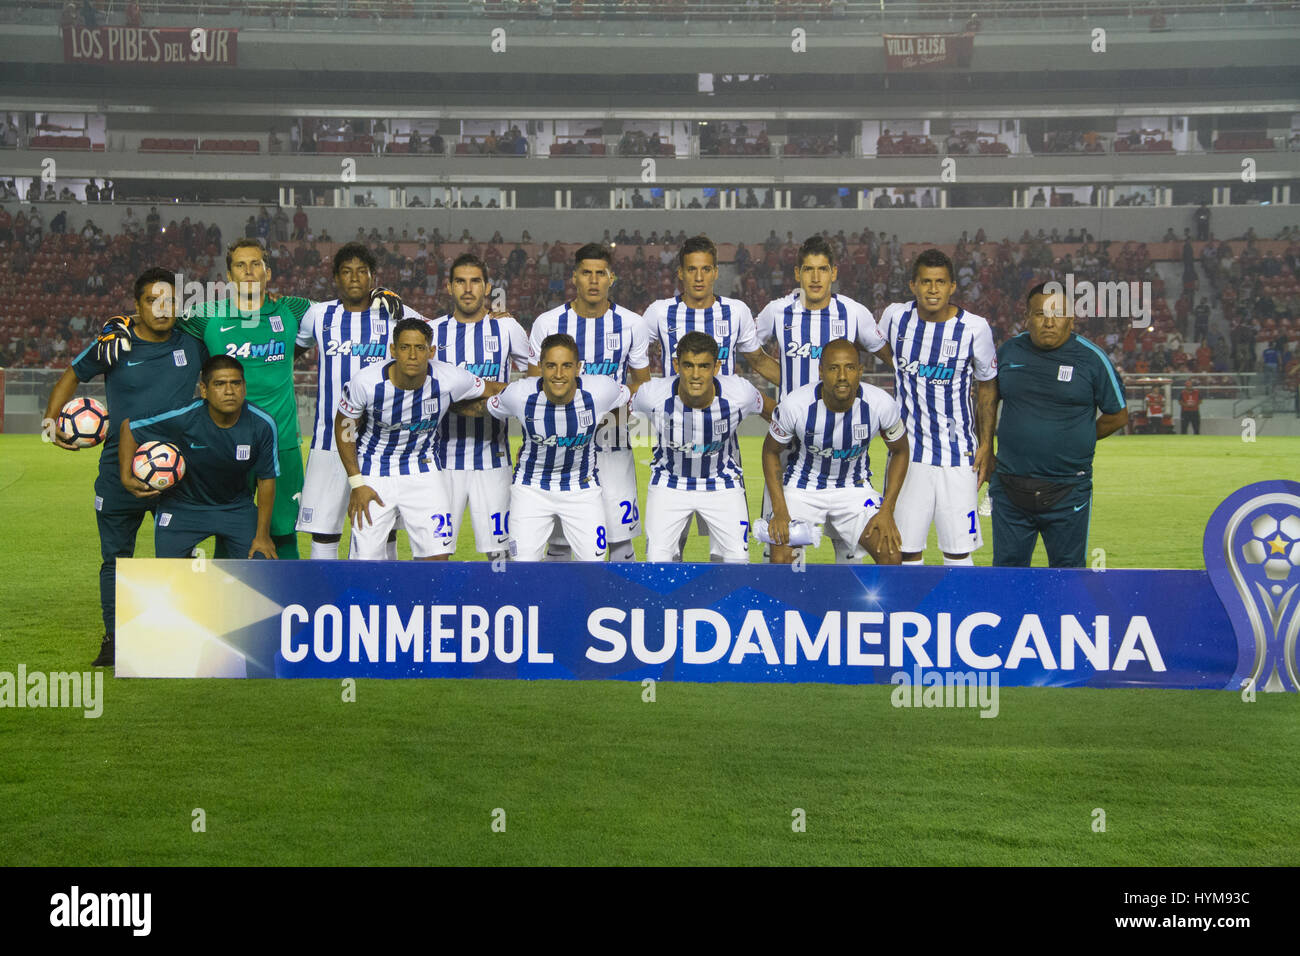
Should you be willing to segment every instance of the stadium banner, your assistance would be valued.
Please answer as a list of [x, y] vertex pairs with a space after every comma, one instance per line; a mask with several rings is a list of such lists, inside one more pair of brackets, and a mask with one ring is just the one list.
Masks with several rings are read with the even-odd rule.
[[959, 34], [883, 34], [882, 38], [885, 46], [887, 71], [909, 71], [952, 68], [967, 69], [971, 66], [974, 33]]
[[175, 66], [237, 66], [238, 28], [138, 28], [107, 26], [93, 28], [72, 26], [63, 28], [62, 35], [65, 63], [83, 63], [107, 65]]
[[117, 566], [116, 677], [647, 679], [716, 682], [912, 683], [993, 678], [1005, 686], [1143, 687], [1295, 692], [1300, 686], [1297, 658], [1300, 606], [1300, 482], [1258, 482], [1231, 494], [1213, 512], [1202, 540], [1207, 571], [764, 565], [295, 561], [119, 560]]
[[194, 677], [627, 679], [753, 682], [889, 683], [898, 671], [997, 672], [1002, 685], [1227, 688], [1244, 664], [1228, 618], [1203, 571], [893, 568], [869, 566], [739, 566], [682, 564], [506, 564], [496, 573], [488, 563], [131, 560], [118, 561], [117, 677]]

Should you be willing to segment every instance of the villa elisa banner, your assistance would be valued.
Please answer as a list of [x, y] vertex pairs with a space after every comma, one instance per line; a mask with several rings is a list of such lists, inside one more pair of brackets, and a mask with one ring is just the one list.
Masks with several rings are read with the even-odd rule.
[[971, 63], [973, 48], [974, 34], [883, 34], [887, 71], [908, 71], [951, 68], [968, 69]]
[[110, 65], [130, 65], [176, 67], [207, 66], [236, 66], [238, 30], [207, 28], [134, 28], [113, 26], [92, 28], [80, 27], [64, 27], [62, 32], [65, 62]]

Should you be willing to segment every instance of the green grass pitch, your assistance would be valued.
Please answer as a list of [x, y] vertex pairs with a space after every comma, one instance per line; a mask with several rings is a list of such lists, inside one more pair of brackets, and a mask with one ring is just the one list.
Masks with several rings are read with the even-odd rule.
[[[644, 703], [640, 684], [618, 682], [362, 681], [351, 704], [333, 681], [108, 680], [102, 717], [90, 721], [74, 710], [0, 709], [0, 862], [7, 865], [356, 864], [822, 864], [1272, 865], [1300, 863], [1294, 808], [1300, 804], [1300, 702], [1293, 695], [1262, 695], [1250, 705], [1233, 692], [1002, 688], [999, 717], [990, 721], [969, 710], [895, 710], [885, 687], [659, 684], [655, 703]], [[0, 436], [1, 574], [0, 671], [85, 669], [98, 647], [97, 544], [90, 498], [97, 452], [61, 453], [32, 436]], [[1099, 445], [1090, 549], [1102, 549], [1107, 567], [1201, 568], [1201, 531], [1216, 503], [1249, 481], [1297, 476], [1300, 438], [1116, 437]], [[759, 439], [747, 439], [743, 455], [755, 474]], [[795, 809], [806, 812], [806, 833], [791, 829]], [[196, 807], [206, 814], [206, 832], [191, 831]], [[1106, 811], [1106, 832], [1092, 830], [1096, 808]], [[988, 518], [978, 564], [990, 561]], [[505, 811], [506, 832], [491, 829], [497, 808]], [[147, 522], [138, 553], [153, 554]], [[693, 540], [688, 559], [704, 554]]]

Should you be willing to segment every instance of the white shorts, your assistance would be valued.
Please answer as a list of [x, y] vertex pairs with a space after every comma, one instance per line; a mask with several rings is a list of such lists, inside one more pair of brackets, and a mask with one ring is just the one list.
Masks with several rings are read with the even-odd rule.
[[647, 493], [646, 533], [647, 541], [646, 560], [656, 563], [681, 560], [681, 537], [693, 514], [705, 519], [709, 528], [711, 553], [725, 563], [747, 563], [750, 524], [746, 496], [743, 487], [713, 491], [675, 489], [652, 484]]
[[894, 510], [895, 521], [901, 535], [901, 550], [905, 553], [924, 552], [931, 523], [935, 524], [940, 551], [950, 554], [966, 554], [979, 549], [983, 543], [977, 514], [978, 502], [976, 473], [969, 465], [955, 466], [937, 466], [911, 461]]
[[563, 539], [569, 546], [575, 561], [601, 561], [605, 559], [608, 543], [600, 487], [561, 492], [544, 490], [514, 483], [511, 487], [511, 524], [512, 556], [519, 561], [541, 561], [556, 524]]
[[[631, 541], [641, 534], [641, 525], [634, 453], [631, 449], [619, 451], [597, 451], [596, 466], [602, 494], [604, 522], [609, 542], [618, 543]], [[549, 540], [551, 544], [562, 545], [566, 542], [564, 536], [558, 528]]]
[[442, 472], [447, 487], [448, 505], [459, 533], [464, 528], [464, 516], [467, 505], [477, 551], [485, 555], [506, 551], [508, 546], [512, 471], [508, 466], [485, 470], [463, 469], [449, 469]]
[[850, 560], [858, 559], [868, 552], [859, 543], [862, 534], [871, 518], [880, 510], [882, 496], [869, 485], [862, 488], [855, 487], [819, 489], [804, 489], [786, 486], [783, 491], [791, 520], [801, 520], [812, 525], [823, 525], [822, 532], [842, 541], [847, 553], [843, 556]]
[[343, 529], [350, 493], [346, 472], [336, 450], [312, 448], [309, 452], [296, 527], [297, 531], [325, 535], [339, 535]]
[[399, 517], [408, 534], [413, 556], [419, 558], [453, 554], [456, 545], [455, 522], [447, 502], [446, 486], [443, 473], [438, 471], [392, 476], [365, 476], [364, 483], [375, 491], [383, 503], [382, 507], [372, 502], [369, 509], [370, 522], [360, 521], [353, 524], [350, 552], [351, 559], [380, 560], [386, 558], [386, 542]]

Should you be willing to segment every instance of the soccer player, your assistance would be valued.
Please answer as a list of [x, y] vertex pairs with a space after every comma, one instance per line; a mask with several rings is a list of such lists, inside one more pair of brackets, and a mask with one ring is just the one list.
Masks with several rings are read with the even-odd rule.
[[[448, 504], [459, 530], [467, 504], [477, 550], [492, 559], [504, 555], [508, 545], [512, 491], [507, 423], [493, 417], [445, 416], [438, 435], [438, 450], [447, 484]], [[432, 321], [433, 342], [440, 360], [491, 381], [508, 383], [512, 364], [516, 370], [526, 371], [529, 359], [529, 338], [516, 320], [508, 315], [489, 314], [487, 302], [492, 290], [487, 267], [480, 257], [466, 252], [453, 261], [446, 286], [453, 304], [451, 312]]]
[[[124, 361], [110, 367], [98, 359], [94, 341], [81, 352], [54, 386], [45, 411], [45, 428], [54, 428], [60, 409], [73, 397], [78, 384], [103, 374], [111, 425], [99, 459], [99, 470], [94, 487], [94, 504], [101, 548], [100, 599], [105, 630], [99, 654], [92, 666], [111, 666], [114, 662], [115, 606], [115, 568], [117, 558], [133, 556], [136, 537], [144, 515], [154, 510], [154, 502], [128, 495], [119, 481], [118, 444], [121, 421], [130, 418], [140, 418], [187, 403], [193, 396], [206, 352], [198, 341], [176, 329], [174, 274], [163, 268], [150, 268], [135, 279], [133, 291], [137, 314], [123, 318], [133, 345]], [[76, 450], [57, 429], [52, 434], [53, 444], [61, 448]]]
[[633, 411], [647, 416], [657, 440], [651, 463], [651, 476], [647, 499], [647, 561], [677, 561], [682, 557], [681, 535], [694, 514], [708, 523], [713, 554], [726, 563], [745, 563], [748, 559], [749, 515], [738, 449], [738, 426], [747, 415], [758, 414], [769, 420], [775, 403], [743, 378], [722, 373], [717, 339], [703, 332], [690, 332], [678, 339], [673, 377], [655, 379], [638, 390], [632, 401]]
[[[277, 424], [279, 443], [279, 483], [276, 507], [272, 517], [271, 533], [280, 558], [299, 558], [296, 532], [298, 501], [303, 489], [304, 474], [293, 377], [293, 361], [309, 350], [296, 344], [300, 323], [312, 303], [304, 298], [285, 296], [272, 300], [267, 292], [271, 276], [269, 261], [260, 240], [244, 238], [232, 243], [226, 254], [228, 280], [235, 285], [231, 297], [197, 307], [181, 317], [181, 327], [200, 338], [212, 355], [224, 354], [238, 360], [245, 370], [248, 400], [272, 416]], [[215, 557], [227, 556], [219, 542]]]
[[[797, 265], [798, 290], [767, 304], [756, 318], [757, 336], [760, 343], [775, 339], [781, 364], [778, 400], [807, 384], [820, 379], [820, 358], [827, 342], [845, 338], [880, 359], [888, 368], [892, 368], [892, 353], [869, 309], [857, 301], [832, 291], [837, 275], [834, 250], [822, 235], [813, 235], [804, 241], [798, 252]], [[830, 530], [837, 562], [845, 562], [862, 553], [855, 539], [841, 541], [833, 525]], [[782, 470], [789, 462], [792, 448], [788, 445], [783, 449]], [[764, 513], [771, 509], [770, 489], [765, 489]]]
[[[641, 316], [610, 302], [609, 289], [614, 280], [611, 251], [598, 243], [590, 243], [575, 250], [573, 280], [576, 291], [574, 300], [537, 316], [530, 333], [529, 376], [540, 375], [541, 345], [550, 334], [568, 334], [576, 341], [582, 363], [579, 375], [585, 379], [600, 374], [626, 385], [633, 394], [649, 379], [648, 340]], [[628, 434], [626, 411], [620, 406], [616, 414], [603, 424], [597, 434], [597, 465], [600, 471], [608, 542], [608, 558], [611, 562], [634, 561], [633, 541], [640, 533], [641, 525], [634, 458]], [[553, 541], [549, 557], [562, 560], [564, 549]]]
[[605, 415], [631, 400], [630, 388], [602, 375], [580, 376], [583, 363], [577, 342], [567, 334], [553, 334], [543, 339], [539, 353], [541, 377], [521, 379], [487, 402], [488, 415], [501, 422], [516, 417], [523, 427], [523, 442], [515, 468], [510, 501], [511, 541], [515, 559], [525, 561], [541, 561], [556, 523], [576, 561], [602, 561], [609, 545], [595, 437]]
[[895, 519], [901, 535], [902, 565], [920, 565], [931, 523], [935, 526], [944, 565], [972, 566], [971, 553], [983, 545], [977, 517], [977, 492], [992, 470], [993, 406], [996, 394], [997, 361], [988, 320], [949, 303], [956, 286], [951, 259], [939, 249], [927, 249], [915, 257], [910, 285], [915, 300], [889, 305], [881, 316], [880, 329], [893, 352], [897, 401], [910, 438], [911, 463], [897, 501]]
[[[120, 481], [127, 490], [141, 500], [156, 499], [155, 554], [161, 558], [189, 557], [200, 542], [213, 534], [230, 556], [276, 558], [276, 550], [270, 534], [279, 464], [277, 426], [272, 416], [247, 401], [244, 367], [230, 355], [211, 355], [201, 366], [200, 400], [162, 414], [122, 423], [119, 462]], [[132, 474], [132, 460], [139, 444], [153, 440], [175, 444], [186, 461], [186, 476], [164, 494], [151, 489]], [[250, 479], [256, 482], [257, 501], [255, 506]]]
[[[334, 443], [334, 419], [341, 390], [359, 370], [385, 361], [389, 354], [390, 312], [374, 300], [376, 258], [364, 244], [352, 242], [340, 246], [333, 259], [333, 277], [340, 296], [335, 300], [313, 304], [304, 315], [295, 339], [299, 351], [316, 346], [320, 362], [313, 433], [295, 529], [312, 534], [311, 555], [312, 559], [336, 559], [350, 494], [346, 474]], [[396, 531], [394, 527], [387, 545], [387, 558], [396, 559]], [[403, 306], [404, 318], [424, 319], [416, 310]]]
[[432, 333], [426, 321], [404, 317], [394, 325], [389, 361], [364, 368], [351, 379], [340, 394], [335, 421], [335, 443], [351, 489], [348, 509], [352, 524], [351, 558], [375, 561], [386, 557], [386, 541], [399, 513], [416, 560], [448, 560], [455, 547], [455, 523], [447, 502], [447, 491], [436, 456], [436, 442], [439, 425], [454, 403], [496, 394], [503, 386], [497, 382], [487, 382], [465, 370], [431, 358]]
[[710, 335], [717, 341], [721, 374], [731, 375], [736, 373], [736, 353], [742, 354], [750, 368], [770, 382], [780, 385], [781, 369], [777, 362], [762, 350], [753, 315], [748, 306], [740, 300], [715, 296], [714, 288], [718, 275], [716, 245], [706, 236], [698, 235], [686, 240], [679, 250], [677, 275], [681, 286], [680, 295], [652, 302], [645, 310], [643, 319], [651, 340], [659, 342], [666, 376], [680, 340], [685, 334], [694, 331]]
[[[790, 519], [822, 526], [850, 545], [850, 560], [869, 552], [877, 564], [898, 564], [900, 539], [893, 515], [895, 504], [908, 468], [908, 441], [896, 401], [880, 388], [862, 383], [858, 344], [844, 337], [827, 342], [819, 351], [820, 381], [809, 382], [784, 395], [777, 405], [763, 448], [763, 470], [773, 508], [767, 527], [773, 542], [772, 563], [791, 563], [795, 553], [788, 545]], [[872, 487], [868, 447], [873, 436], [879, 433], [890, 451], [884, 498]], [[794, 455], [781, 454], [793, 444]]]
[[1125, 427], [1128, 419], [1124, 389], [1109, 360], [1097, 346], [1072, 331], [1074, 320], [1062, 295], [1048, 295], [1042, 283], [1031, 288], [1027, 300], [1026, 331], [1010, 339], [999, 349], [994, 414], [998, 397], [1004, 403], [997, 431], [996, 471], [989, 484], [993, 510], [994, 566], [1029, 567], [1037, 539], [1041, 533], [1051, 568], [1085, 566], [1092, 497], [1092, 471], [1096, 442]]
[[[736, 374], [736, 353], [743, 355], [749, 367], [773, 384], [780, 385], [781, 371], [779, 364], [762, 349], [754, 318], [748, 306], [740, 300], [715, 296], [714, 289], [718, 275], [716, 246], [707, 236], [699, 235], [686, 240], [679, 249], [677, 274], [682, 291], [677, 297], [653, 301], [642, 316], [651, 340], [659, 343], [666, 377], [670, 372], [671, 362], [681, 337], [692, 331], [708, 334], [717, 340], [722, 374]], [[707, 523], [697, 518], [697, 526], [702, 535], [708, 535]], [[688, 527], [683, 527], [681, 545], [684, 549]]]

